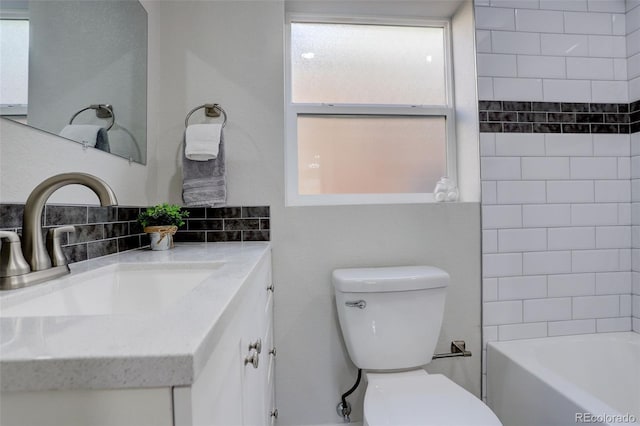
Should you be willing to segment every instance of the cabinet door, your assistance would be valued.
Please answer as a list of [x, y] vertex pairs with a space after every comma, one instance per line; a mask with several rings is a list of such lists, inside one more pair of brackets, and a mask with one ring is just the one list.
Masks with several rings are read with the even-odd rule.
[[[217, 343], [215, 348], [205, 367], [192, 386], [174, 387], [175, 426], [265, 426], [270, 424], [270, 420], [264, 414], [270, 410], [270, 394], [265, 391], [270, 369], [270, 357], [269, 352], [272, 347], [272, 308], [264, 309], [271, 305], [269, 295], [273, 292], [266, 290], [270, 283], [270, 256], [256, 268], [248, 279], [240, 304]], [[250, 345], [261, 339], [261, 350], [259, 355], [255, 349], [250, 349]], [[250, 362], [245, 362], [246, 358], [254, 356], [258, 359], [257, 368]]]
[[[192, 386], [173, 387], [175, 426], [243, 426], [243, 379], [244, 369], [242, 363], [245, 354], [240, 339], [235, 337], [231, 339], [224, 339], [222, 345], [216, 350], [198, 379]], [[236, 328], [235, 333], [239, 333]]]
[[264, 338], [265, 346], [265, 368], [262, 379], [265, 398], [265, 411], [263, 414], [265, 417], [265, 424], [270, 425], [274, 423], [276, 419], [272, 415], [275, 409], [275, 386], [274, 382], [276, 354], [277, 354], [274, 343], [273, 316], [273, 294], [270, 292], [264, 309], [265, 321], [267, 325]]
[[194, 422], [194, 425], [228, 426], [243, 425], [242, 416], [243, 409], [242, 405], [243, 395], [242, 381], [243, 367], [241, 360], [243, 360], [243, 350], [241, 346], [241, 342], [238, 341], [229, 349], [229, 356], [226, 362], [218, 365], [219, 374], [208, 395], [210, 411], [206, 422]]
[[267, 329], [265, 336], [265, 367], [261, 378], [263, 389], [263, 394], [265, 398], [265, 402], [263, 415], [265, 419], [264, 422], [265, 425], [271, 425], [275, 419], [272, 418], [272, 414], [275, 409], [275, 393], [274, 384], [275, 354], [273, 340], [273, 329], [270, 325]]
[[[255, 288], [255, 298], [252, 304], [251, 320], [247, 325], [246, 334], [247, 338], [245, 346], [248, 356], [257, 356], [259, 361], [256, 369], [250, 364], [245, 365], [243, 388], [244, 403], [243, 401], [244, 422], [245, 426], [266, 426], [270, 424], [270, 393], [268, 389], [269, 374], [272, 368], [270, 352], [273, 346], [272, 331], [272, 291], [268, 289], [271, 283], [269, 274], [263, 273]], [[250, 344], [260, 340], [261, 348], [259, 355], [256, 350], [249, 351]]]

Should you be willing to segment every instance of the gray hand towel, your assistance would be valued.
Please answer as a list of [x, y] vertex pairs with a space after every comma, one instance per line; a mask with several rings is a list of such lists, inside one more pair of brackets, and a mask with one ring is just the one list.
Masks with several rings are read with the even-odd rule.
[[186, 206], [191, 207], [213, 207], [224, 206], [226, 203], [226, 172], [225, 161], [224, 138], [223, 131], [220, 135], [219, 151], [216, 158], [206, 161], [193, 161], [186, 158], [183, 151], [183, 200]]
[[97, 135], [95, 148], [106, 152], [110, 152], [110, 148], [109, 141], [108, 132], [106, 129], [102, 128], [98, 131]]

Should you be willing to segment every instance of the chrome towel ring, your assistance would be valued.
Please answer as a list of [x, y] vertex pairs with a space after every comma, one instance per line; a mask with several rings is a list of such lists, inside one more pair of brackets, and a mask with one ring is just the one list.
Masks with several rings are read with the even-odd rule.
[[112, 105], [108, 104], [93, 104], [89, 106], [80, 110], [74, 114], [71, 118], [69, 122], [70, 125], [73, 124], [73, 120], [81, 113], [87, 110], [92, 109], [96, 111], [96, 117], [101, 118], [111, 118], [111, 123], [106, 129], [107, 131], [111, 129], [115, 123], [115, 117]]
[[204, 108], [205, 110], [205, 115], [208, 117], [219, 117], [222, 113], [223, 117], [223, 122], [222, 127], [226, 126], [227, 119], [227, 115], [224, 109], [218, 104], [204, 104], [199, 106], [192, 109], [187, 115], [185, 119], [185, 129], [189, 124], [189, 119], [192, 114], [198, 110]]

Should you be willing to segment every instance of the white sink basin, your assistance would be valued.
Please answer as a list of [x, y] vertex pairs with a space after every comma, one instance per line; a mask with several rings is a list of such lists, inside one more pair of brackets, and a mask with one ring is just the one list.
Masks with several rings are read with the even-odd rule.
[[47, 288], [47, 283], [32, 287], [28, 293], [8, 295], [0, 300], [0, 317], [80, 316], [85, 315], [140, 314], [159, 312], [176, 302], [214, 273], [223, 263], [178, 263], [160, 264], [148, 263], [126, 263], [107, 266], [68, 277], [55, 284], [51, 283], [55, 288]]

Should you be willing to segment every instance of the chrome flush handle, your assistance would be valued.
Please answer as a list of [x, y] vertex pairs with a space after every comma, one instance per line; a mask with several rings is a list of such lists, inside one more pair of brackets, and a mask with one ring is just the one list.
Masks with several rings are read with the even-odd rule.
[[366, 301], [364, 300], [359, 300], [357, 301], [349, 301], [345, 302], [345, 305], [348, 307], [356, 307], [360, 309], [362, 309], [366, 308]]

